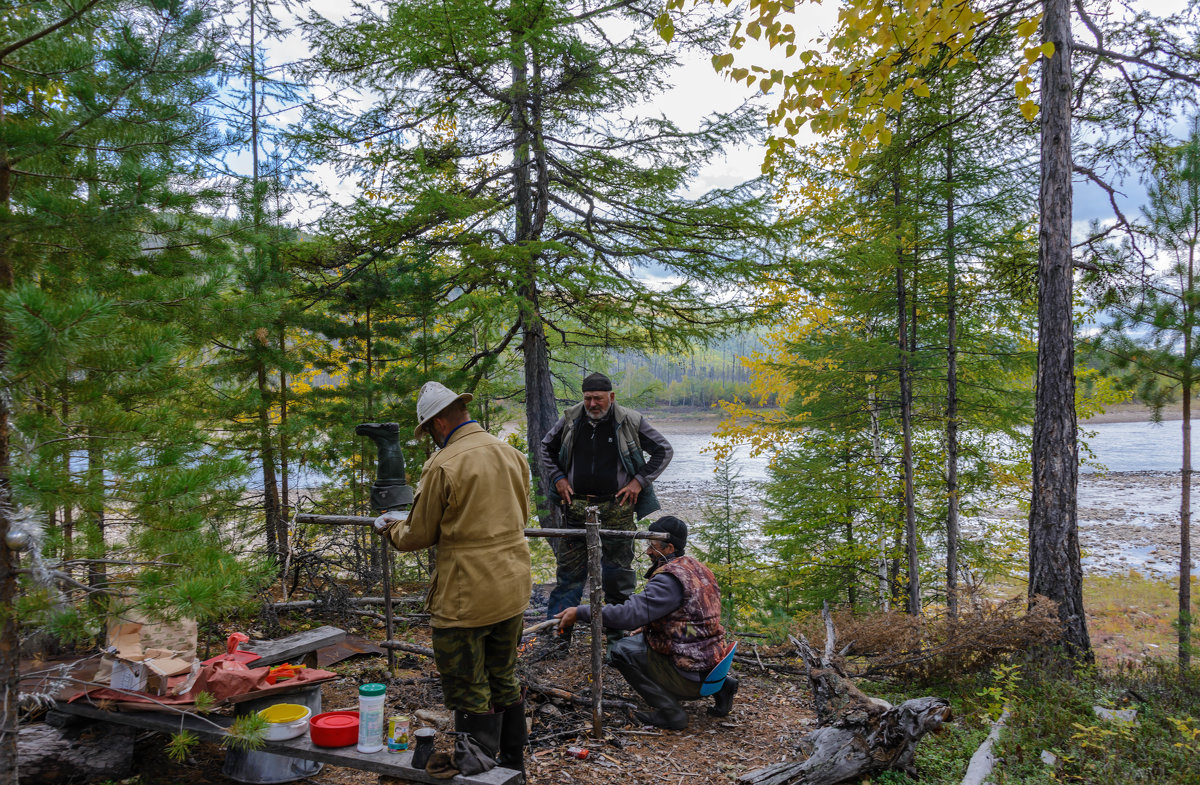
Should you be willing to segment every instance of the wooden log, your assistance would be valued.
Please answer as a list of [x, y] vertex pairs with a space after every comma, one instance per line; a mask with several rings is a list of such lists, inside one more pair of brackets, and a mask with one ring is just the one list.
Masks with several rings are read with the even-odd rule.
[[856, 780], [895, 768], [915, 776], [913, 761], [916, 745], [925, 734], [939, 730], [952, 716], [948, 702], [940, 697], [925, 697], [908, 700], [897, 706], [865, 694], [849, 681], [835, 659], [836, 633], [826, 604], [823, 613], [827, 633], [824, 650], [819, 654], [804, 638], [792, 639], [805, 663], [818, 717], [818, 729], [801, 740], [798, 750], [802, 760], [794, 762], [786, 761], [744, 774], [737, 781], [745, 785], [827, 785]]
[[20, 728], [17, 745], [18, 763], [22, 785], [56, 785], [63, 782], [84, 781], [119, 780], [129, 776], [133, 759], [135, 733], [132, 728], [103, 722], [77, 721], [32, 725]]
[[1008, 708], [1004, 708], [1000, 717], [993, 724], [988, 735], [975, 752], [969, 762], [967, 770], [960, 785], [983, 785], [991, 775], [995, 761], [994, 745], [998, 742], [1001, 731], [1006, 725], [1007, 720], [1010, 715]]

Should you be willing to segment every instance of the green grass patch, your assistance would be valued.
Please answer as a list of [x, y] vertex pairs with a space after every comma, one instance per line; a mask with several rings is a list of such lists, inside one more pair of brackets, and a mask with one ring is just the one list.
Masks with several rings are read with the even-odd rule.
[[[1003, 665], [987, 673], [919, 685], [862, 683], [864, 691], [896, 703], [925, 694], [948, 698], [956, 718], [943, 732], [925, 737], [918, 746], [915, 760], [919, 781], [895, 771], [877, 777], [871, 782], [903, 785], [958, 784], [974, 752], [986, 736], [998, 704], [1006, 705], [1011, 713], [995, 749], [998, 759], [989, 782], [999, 785], [1025, 785], [1035, 783], [1171, 783], [1175, 785], [1200, 785], [1200, 669], [1181, 677], [1175, 662], [1160, 658], [1104, 671], [1093, 669], [1070, 672], [1026, 662], [1015, 669]], [[1137, 710], [1133, 724], [1099, 718], [1092, 707]], [[1043, 760], [1043, 751], [1052, 753], [1056, 761], [1049, 764]]]

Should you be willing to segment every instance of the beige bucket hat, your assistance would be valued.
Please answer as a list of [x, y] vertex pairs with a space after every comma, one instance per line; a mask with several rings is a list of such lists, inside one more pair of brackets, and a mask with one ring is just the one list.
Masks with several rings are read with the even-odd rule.
[[469, 393], [456, 394], [437, 381], [428, 381], [422, 387], [419, 393], [416, 410], [418, 421], [414, 434], [419, 437], [427, 423], [434, 417], [457, 400], [461, 400], [465, 403], [473, 400], [473, 394]]

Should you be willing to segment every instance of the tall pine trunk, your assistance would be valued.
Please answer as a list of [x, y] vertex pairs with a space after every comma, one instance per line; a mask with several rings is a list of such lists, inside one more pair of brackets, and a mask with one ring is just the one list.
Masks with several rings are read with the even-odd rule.
[[946, 483], [947, 503], [946, 544], [946, 578], [947, 608], [950, 618], [955, 619], [958, 613], [958, 590], [957, 586], [959, 522], [958, 471], [958, 410], [957, 387], [957, 284], [955, 226], [954, 173], [953, 169], [954, 159], [953, 135], [951, 130], [947, 138], [945, 167], [946, 187], [947, 324], [947, 391], [946, 414]]
[[92, 601], [99, 609], [102, 605], [103, 589], [107, 582], [106, 565], [103, 560], [107, 557], [105, 534], [105, 458], [104, 451], [99, 440], [89, 432], [90, 437], [87, 442], [87, 467], [85, 500], [86, 504], [84, 511], [87, 525], [86, 542], [89, 560], [87, 574], [87, 584], [93, 590]]
[[870, 422], [872, 457], [875, 468], [873, 473], [876, 498], [879, 503], [879, 531], [877, 545], [877, 583], [880, 609], [885, 612], [890, 610], [891, 592], [888, 577], [887, 543], [888, 519], [883, 513], [884, 507], [883, 501], [885, 493], [882, 484], [883, 455], [878, 398], [873, 383], [868, 390], [868, 406]]
[[1078, 457], [1076, 435], [1071, 243], [1072, 201], [1071, 101], [1072, 97], [1070, 0], [1044, 0], [1043, 39], [1055, 45], [1055, 55], [1044, 61], [1041, 79], [1041, 163], [1038, 286], [1038, 360], [1032, 458], [1032, 493], [1029, 526], [1029, 596], [1043, 595], [1055, 601], [1064, 629], [1062, 641], [1070, 658], [1090, 663], [1092, 657], [1082, 596], [1082, 577], [1077, 522]]
[[[903, 448], [902, 464], [904, 493], [905, 525], [905, 546], [907, 559], [908, 579], [906, 598], [906, 611], [911, 615], [919, 615], [921, 608], [921, 594], [914, 494], [912, 441], [912, 400], [910, 370], [910, 350], [908, 345], [907, 308], [907, 296], [904, 265], [904, 254], [901, 234], [896, 232], [896, 292], [898, 307], [898, 343], [900, 396]], [[897, 222], [901, 199], [900, 187], [897, 179], [893, 184], [894, 207], [897, 211]]]
[[[282, 553], [287, 554], [290, 548], [288, 526], [290, 515], [290, 500], [288, 446], [286, 432], [288, 414], [287, 383], [286, 370], [281, 366], [279, 372], [279, 392], [280, 422], [278, 432], [279, 450], [281, 511], [279, 518], [280, 526], [278, 530], [277, 539]], [[286, 331], [281, 327], [279, 331], [279, 347], [281, 359], [286, 351]]]
[[[64, 561], [71, 561], [74, 557], [74, 500], [75, 494], [73, 486], [71, 460], [71, 454], [68, 449], [63, 455], [63, 467], [64, 475], [68, 480], [68, 492], [63, 500], [62, 522], [63, 554]], [[69, 428], [70, 418], [70, 409], [68, 395], [68, 386], [64, 380], [61, 408], [61, 418], [65, 428]], [[69, 575], [72, 571], [68, 566], [65, 570]]]
[[[259, 396], [258, 409], [258, 419], [260, 462], [263, 478], [264, 508], [267, 552], [282, 566], [283, 551], [278, 536], [280, 525], [280, 505], [275, 467], [275, 452], [270, 426], [270, 417], [269, 406], [270, 394], [265, 363], [261, 358], [257, 363], [257, 380]], [[266, 332], [260, 328], [260, 334]]]

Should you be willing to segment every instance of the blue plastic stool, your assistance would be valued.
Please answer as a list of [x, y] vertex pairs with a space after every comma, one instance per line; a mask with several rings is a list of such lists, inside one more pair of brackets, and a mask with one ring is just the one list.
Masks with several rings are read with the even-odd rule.
[[700, 692], [700, 696], [709, 696], [719, 691], [723, 685], [732, 664], [737, 645], [736, 640], [724, 656], [702, 681]]

